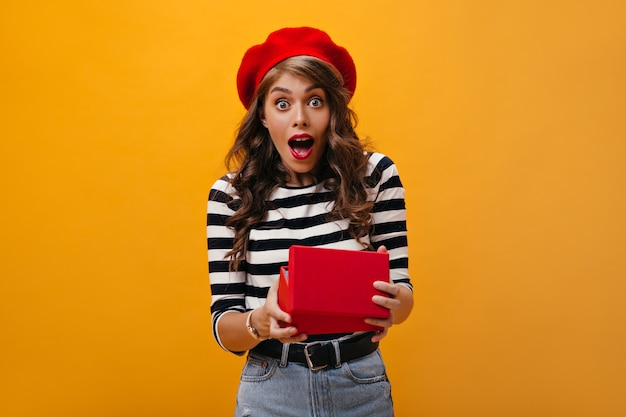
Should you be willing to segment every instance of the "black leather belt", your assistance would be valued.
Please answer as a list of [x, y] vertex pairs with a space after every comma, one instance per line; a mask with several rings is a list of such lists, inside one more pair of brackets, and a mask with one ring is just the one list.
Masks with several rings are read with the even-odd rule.
[[[319, 370], [330, 366], [335, 367], [339, 367], [341, 363], [356, 359], [367, 355], [375, 351], [378, 348], [379, 342], [374, 343], [370, 341], [373, 333], [365, 333], [354, 337], [343, 340], [342, 339], [318, 341], [307, 343], [293, 343], [288, 345], [287, 361], [305, 364], [312, 370]], [[251, 350], [253, 352], [280, 360], [283, 358], [283, 345], [279, 340], [272, 339], [262, 342]]]

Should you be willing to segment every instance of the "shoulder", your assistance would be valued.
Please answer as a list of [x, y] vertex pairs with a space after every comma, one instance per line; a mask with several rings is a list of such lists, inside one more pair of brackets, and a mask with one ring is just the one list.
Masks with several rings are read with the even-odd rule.
[[368, 154], [368, 165], [366, 177], [366, 182], [370, 187], [374, 187], [379, 184], [387, 181], [391, 178], [398, 177], [398, 171], [395, 164], [387, 155], [377, 152], [372, 152]]
[[230, 182], [233, 176], [233, 174], [226, 174], [215, 181], [211, 187], [211, 190], [214, 190], [232, 194], [234, 190]]
[[214, 197], [230, 196], [232, 198], [236, 193], [236, 189], [231, 185], [231, 180], [234, 174], [226, 174], [214, 182], [211, 187], [209, 199], [210, 200], [214, 199]]
[[[236, 190], [232, 185], [230, 181], [232, 178], [232, 174], [227, 174], [215, 181], [211, 187], [208, 200], [209, 206], [217, 204], [231, 206], [234, 200], [238, 200], [238, 197], [236, 197]], [[234, 210], [234, 207], [230, 208]]]
[[374, 167], [381, 163], [385, 165], [392, 164], [393, 164], [393, 161], [386, 155], [382, 153], [378, 152], [367, 152], [368, 157], [369, 165]]

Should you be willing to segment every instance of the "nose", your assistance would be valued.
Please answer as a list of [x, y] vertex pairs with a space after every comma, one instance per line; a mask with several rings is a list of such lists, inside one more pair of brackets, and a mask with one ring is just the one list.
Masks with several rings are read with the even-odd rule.
[[294, 114], [293, 127], [297, 127], [308, 126], [308, 115], [307, 110], [305, 105], [300, 104], [296, 106]]

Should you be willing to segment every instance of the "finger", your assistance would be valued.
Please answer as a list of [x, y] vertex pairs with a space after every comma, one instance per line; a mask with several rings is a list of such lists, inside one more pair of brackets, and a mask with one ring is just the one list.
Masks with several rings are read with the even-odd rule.
[[386, 336], [388, 332], [388, 328], [384, 328], [383, 330], [379, 331], [378, 331], [373, 335], [371, 339], [372, 343], [376, 343], [381, 341]]
[[308, 337], [308, 335], [307, 335], [303, 333], [290, 337], [285, 338], [281, 338], [278, 340], [282, 343], [297, 343], [304, 342]]
[[277, 339], [290, 338], [298, 335], [298, 329], [292, 326], [285, 327], [275, 326], [270, 326], [270, 333], [271, 337]]
[[381, 245], [377, 250], [378, 253], [387, 253], [387, 250], [385, 246], [383, 245]]
[[279, 309], [270, 309], [269, 313], [272, 323], [276, 323], [276, 327], [287, 327], [291, 324], [292, 320], [290, 315]]
[[389, 294], [390, 296], [395, 298], [398, 294], [399, 294], [400, 290], [399, 286], [394, 284], [390, 282], [382, 281], [374, 281], [373, 285], [375, 289]]
[[387, 328], [392, 326], [393, 322], [392, 318], [391, 317], [387, 319], [369, 318], [364, 319], [365, 323], [375, 326], [383, 328]]
[[400, 300], [395, 299], [390, 297], [378, 295], [374, 295], [373, 297], [372, 295], [372, 302], [377, 305], [388, 309], [391, 310], [399, 308], [401, 304]]
[[268, 298], [264, 306], [271, 321], [281, 323], [279, 322], [287, 323], [291, 323], [291, 316], [287, 313], [283, 311], [275, 300], [276, 299], [270, 299]]

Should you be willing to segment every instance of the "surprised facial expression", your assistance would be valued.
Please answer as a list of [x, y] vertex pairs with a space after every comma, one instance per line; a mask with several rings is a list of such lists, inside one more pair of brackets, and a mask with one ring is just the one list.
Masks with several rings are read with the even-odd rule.
[[330, 110], [327, 104], [325, 91], [319, 86], [315, 85], [305, 78], [283, 73], [269, 88], [263, 108], [262, 120], [263, 124], [268, 130], [274, 145], [290, 174], [290, 178], [287, 185], [296, 186], [305, 186], [314, 184], [327, 143], [327, 130], [330, 119]]

